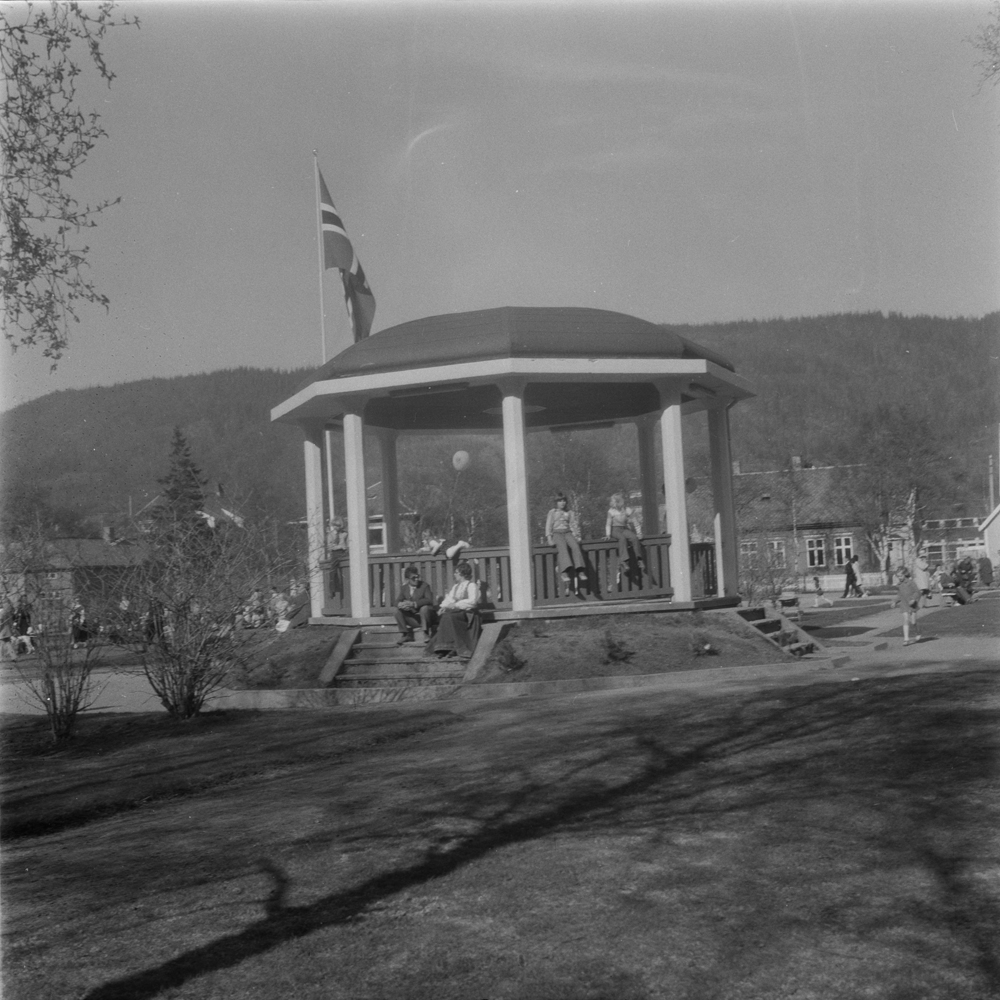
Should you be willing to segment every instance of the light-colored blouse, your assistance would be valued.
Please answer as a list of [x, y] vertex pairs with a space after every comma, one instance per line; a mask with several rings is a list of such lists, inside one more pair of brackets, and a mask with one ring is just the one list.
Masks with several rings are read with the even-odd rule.
[[630, 523], [634, 524], [634, 509], [627, 507], [619, 509], [617, 508], [610, 508], [608, 512], [606, 528], [606, 535], [610, 535], [612, 527], [628, 527]]
[[443, 599], [440, 606], [442, 610], [452, 609], [457, 610], [473, 610], [478, 606], [480, 598], [478, 585], [473, 581], [467, 581], [463, 580], [452, 587]]
[[554, 532], [571, 533], [575, 536], [579, 535], [578, 520], [575, 511], [565, 510], [558, 508], [553, 508], [548, 512], [545, 531], [546, 536], [551, 539]]

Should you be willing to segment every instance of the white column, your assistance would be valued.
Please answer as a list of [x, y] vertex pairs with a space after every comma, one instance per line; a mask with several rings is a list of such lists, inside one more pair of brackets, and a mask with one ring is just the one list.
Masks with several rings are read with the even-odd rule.
[[687, 517], [680, 391], [671, 387], [660, 387], [660, 394], [662, 410], [660, 420], [663, 461], [667, 529], [671, 537], [669, 553], [670, 577], [674, 602], [689, 602], [692, 598], [689, 539]]
[[344, 433], [345, 477], [348, 529], [348, 548], [350, 568], [350, 593], [352, 618], [368, 618], [371, 612], [369, 587], [368, 534], [367, 504], [363, 444], [363, 404], [358, 404], [355, 412], [345, 412], [343, 421]]
[[398, 471], [397, 454], [397, 432], [391, 429], [382, 428], [378, 431], [381, 465], [384, 521], [386, 548], [388, 553], [399, 553], [401, 545], [399, 519]]
[[330, 428], [326, 428], [324, 434], [326, 466], [327, 495], [328, 511], [329, 520], [332, 521], [336, 515], [333, 464], [333, 430]]
[[321, 426], [303, 424], [306, 498], [306, 514], [308, 549], [307, 561], [310, 599], [310, 612], [312, 617], [322, 617], [325, 600], [325, 591], [323, 573], [319, 565], [326, 553], [325, 521], [323, 498], [322, 442], [323, 435]]
[[636, 422], [638, 441], [638, 449], [643, 517], [643, 535], [654, 536], [659, 534], [659, 492], [657, 488], [655, 445], [655, 427], [653, 421], [646, 418], [642, 418]]
[[736, 596], [738, 592], [738, 544], [732, 484], [732, 467], [728, 408], [708, 410], [708, 423], [714, 504], [716, 512], [716, 540], [718, 591], [719, 596]]
[[524, 384], [511, 382], [500, 385], [503, 396], [502, 409], [510, 565], [512, 611], [528, 611], [532, 609], [532, 560], [527, 487], [524, 410], [523, 404]]

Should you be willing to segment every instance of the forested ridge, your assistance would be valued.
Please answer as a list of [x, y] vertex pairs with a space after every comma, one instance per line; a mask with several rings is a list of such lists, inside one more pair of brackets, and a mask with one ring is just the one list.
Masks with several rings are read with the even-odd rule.
[[[951, 459], [971, 513], [978, 513], [987, 506], [987, 457], [997, 442], [1000, 313], [973, 320], [874, 313], [672, 327], [677, 333], [726, 355], [759, 394], [733, 410], [734, 455], [745, 471], [787, 467], [792, 454], [816, 465], [852, 462], [859, 428], [877, 406], [901, 406], [929, 419], [938, 448]], [[180, 426], [211, 488], [222, 482], [227, 494], [283, 518], [301, 517], [304, 510], [301, 434], [296, 427], [271, 424], [268, 410], [290, 394], [310, 372], [238, 368], [211, 373], [52, 393], [0, 415], [5, 520], [35, 508], [59, 512], [64, 522], [134, 512], [158, 493], [174, 426]], [[628, 489], [634, 474], [627, 448], [588, 445], [585, 436], [537, 435], [534, 480], [547, 492], [559, 476], [586, 479], [617, 480]], [[460, 443], [457, 438], [408, 442], [401, 453], [404, 500], [427, 508], [436, 489], [439, 505], [462, 506], [447, 458]], [[688, 425], [690, 473], [705, 473], [708, 456], [698, 420]], [[495, 474], [502, 453], [498, 442], [477, 438], [472, 463]], [[612, 432], [628, 443], [628, 427]], [[460, 493], [477, 485], [470, 474]], [[407, 464], [414, 470], [407, 487]]]

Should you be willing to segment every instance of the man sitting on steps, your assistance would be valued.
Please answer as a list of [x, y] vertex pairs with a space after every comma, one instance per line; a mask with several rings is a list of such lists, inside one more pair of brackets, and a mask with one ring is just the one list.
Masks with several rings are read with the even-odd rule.
[[424, 631], [426, 639], [431, 637], [435, 617], [434, 596], [428, 583], [421, 581], [419, 569], [411, 563], [404, 571], [404, 580], [394, 613], [398, 625], [403, 634], [397, 643], [402, 644], [414, 641], [413, 628], [418, 627]]

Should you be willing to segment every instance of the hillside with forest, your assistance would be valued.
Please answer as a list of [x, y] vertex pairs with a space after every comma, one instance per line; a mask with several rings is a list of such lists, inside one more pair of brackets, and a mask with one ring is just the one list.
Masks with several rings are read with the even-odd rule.
[[[786, 468], [793, 454], [814, 465], [857, 462], [865, 426], [878, 407], [902, 408], [949, 466], [957, 494], [971, 515], [986, 511], [988, 455], [997, 442], [1000, 313], [974, 320], [872, 313], [669, 328], [730, 358], [759, 394], [733, 410], [733, 450], [744, 471]], [[139, 510], [157, 495], [175, 425], [181, 428], [212, 491], [219, 487], [245, 507], [289, 520], [304, 516], [301, 433], [294, 427], [269, 423], [269, 409], [291, 393], [310, 372], [240, 369], [52, 393], [0, 415], [3, 517], [6, 525], [42, 517], [68, 534], [89, 533]], [[404, 504], [421, 515], [424, 524], [491, 543], [504, 529], [502, 447], [498, 436], [405, 438], [400, 449], [400, 478]], [[592, 533], [599, 530], [608, 490], [637, 487], [634, 430], [625, 425], [614, 430], [532, 435], [529, 454], [532, 500], [543, 516], [553, 490], [564, 489], [576, 495]], [[704, 420], [685, 421], [690, 476], [708, 473]], [[450, 457], [460, 447], [474, 459], [466, 473], [455, 474]], [[377, 449], [372, 442], [369, 483], [379, 478]]]

